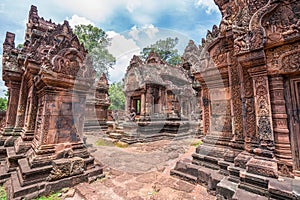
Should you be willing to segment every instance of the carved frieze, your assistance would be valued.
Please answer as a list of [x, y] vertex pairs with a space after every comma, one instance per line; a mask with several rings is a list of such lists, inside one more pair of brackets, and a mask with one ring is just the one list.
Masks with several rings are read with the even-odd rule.
[[[270, 64], [268, 64], [268, 70], [270, 74], [288, 74], [292, 73], [297, 72], [300, 70], [300, 50], [299, 52], [300, 45], [298, 44], [294, 44], [287, 47], [284, 48], [286, 49], [280, 48], [276, 49], [272, 51], [268, 52], [268, 59], [270, 60]], [[292, 49], [288, 47], [293, 47], [296, 49], [290, 50]]]

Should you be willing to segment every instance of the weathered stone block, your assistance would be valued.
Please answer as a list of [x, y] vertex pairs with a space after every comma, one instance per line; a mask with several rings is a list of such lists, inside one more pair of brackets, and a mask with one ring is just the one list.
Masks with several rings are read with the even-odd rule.
[[278, 173], [277, 164], [275, 160], [271, 160], [264, 158], [252, 158], [247, 162], [246, 167], [246, 171], [250, 173], [256, 174], [269, 177], [276, 178], [278, 177]]
[[82, 158], [78, 157], [73, 157], [75, 158], [65, 158], [57, 160], [54, 160], [52, 165], [53, 167], [53, 168], [50, 175], [47, 178], [48, 181], [52, 181], [60, 179], [67, 177], [76, 175], [81, 174], [84, 172], [84, 161]]

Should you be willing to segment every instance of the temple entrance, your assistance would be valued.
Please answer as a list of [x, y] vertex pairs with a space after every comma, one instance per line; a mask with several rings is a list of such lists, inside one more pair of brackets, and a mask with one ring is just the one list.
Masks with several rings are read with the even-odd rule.
[[133, 97], [132, 102], [132, 106], [135, 110], [137, 115], [140, 115], [141, 111], [141, 98], [139, 97]]
[[299, 171], [300, 169], [300, 151], [299, 153], [300, 145], [300, 124], [299, 126], [300, 120], [300, 77], [298, 76], [296, 77], [291, 78], [287, 81], [287, 85], [289, 88], [286, 95], [286, 99], [288, 103], [287, 105], [289, 118], [289, 123], [291, 134], [292, 148], [292, 152], [294, 152], [295, 170]]

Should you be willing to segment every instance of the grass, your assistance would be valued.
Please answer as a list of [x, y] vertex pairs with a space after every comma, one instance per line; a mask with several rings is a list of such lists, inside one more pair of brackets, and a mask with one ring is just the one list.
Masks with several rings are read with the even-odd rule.
[[115, 146], [119, 148], [125, 148], [129, 146], [127, 143], [121, 142], [120, 141], [116, 142], [108, 141], [104, 139], [100, 138], [102, 139], [97, 140], [95, 144], [97, 146]]
[[111, 142], [103, 139], [100, 139], [96, 141], [95, 145], [98, 146], [113, 146], [115, 145]]
[[0, 200], [6, 200], [7, 198], [6, 192], [4, 186], [0, 186]]
[[58, 192], [51, 194], [47, 196], [43, 196], [35, 199], [33, 200], [61, 200], [60, 195], [61, 197], [61, 193], [59, 190]]
[[202, 140], [196, 140], [197, 141], [193, 141], [191, 144], [191, 146], [193, 146], [197, 148], [199, 146], [203, 144]]
[[126, 143], [118, 141], [119, 142], [114, 143], [115, 146], [121, 148], [127, 148], [129, 145]]

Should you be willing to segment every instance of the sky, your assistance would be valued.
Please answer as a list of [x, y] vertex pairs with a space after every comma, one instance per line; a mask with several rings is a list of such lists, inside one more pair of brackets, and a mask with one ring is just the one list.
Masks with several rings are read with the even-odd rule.
[[[126, 69], [133, 55], [138, 55], [144, 47], [148, 46], [160, 39], [166, 39], [167, 37], [180, 38], [177, 47], [181, 55], [190, 38], [200, 45], [201, 38], [205, 37], [208, 29], [209, 31], [215, 23], [218, 26], [221, 19], [221, 14], [213, 0], [97, 0], [31, 0], [0, 0], [0, 58], [2, 58], [2, 45], [7, 31], [12, 32], [16, 34], [16, 38], [15, 45], [24, 43], [26, 25], [31, 4], [37, 6], [39, 16], [47, 20], [50, 19], [57, 24], [62, 22], [67, 19], [72, 27], [79, 24], [91, 24], [104, 30], [111, 39], [111, 45], [108, 51], [116, 57], [116, 64], [113, 68], [109, 70], [110, 75], [109, 79], [110, 83], [123, 80]], [[3, 96], [3, 92], [6, 88], [1, 78], [0, 83], [0, 96]], [[1, 72], [3, 66], [0, 62]]]

